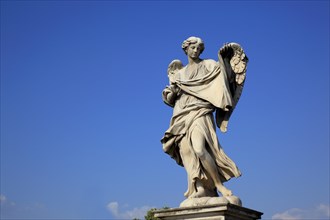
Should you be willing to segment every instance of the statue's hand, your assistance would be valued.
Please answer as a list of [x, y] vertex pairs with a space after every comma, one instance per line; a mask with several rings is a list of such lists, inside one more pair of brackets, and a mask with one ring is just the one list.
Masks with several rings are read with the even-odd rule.
[[162, 95], [163, 99], [164, 102], [170, 106], [173, 107], [178, 93], [179, 89], [176, 85], [169, 85], [171, 86], [166, 86], [166, 87], [163, 91]]
[[226, 43], [220, 48], [219, 53], [223, 56], [228, 52], [229, 48], [230, 48], [229, 43]]
[[179, 88], [174, 81], [173, 84], [172, 83], [169, 87], [172, 92], [176, 94], [179, 92]]

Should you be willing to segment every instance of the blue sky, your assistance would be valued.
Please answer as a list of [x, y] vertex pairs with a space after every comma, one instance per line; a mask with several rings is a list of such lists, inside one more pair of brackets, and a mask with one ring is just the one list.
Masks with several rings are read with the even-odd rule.
[[160, 140], [168, 126], [172, 111], [161, 99], [161, 92], [168, 83], [166, 67], [174, 59], [181, 59], [186, 65], [187, 61], [181, 47], [181, 42], [190, 36], [199, 36], [205, 41], [205, 49], [201, 58], [217, 59], [217, 51], [226, 42], [236, 42], [241, 44], [249, 58], [246, 84], [240, 101], [229, 123], [229, 128], [226, 134], [219, 133], [219, 140], [227, 154], [236, 162], [244, 175], [225, 184], [242, 200], [245, 207], [264, 212], [263, 219], [278, 219], [329, 218], [329, 1], [158, 1], [1, 1], [1, 207], [1, 218], [116, 219], [130, 219], [143, 216], [145, 211], [153, 207], [178, 207], [186, 189], [186, 173], [167, 154], [163, 153]]

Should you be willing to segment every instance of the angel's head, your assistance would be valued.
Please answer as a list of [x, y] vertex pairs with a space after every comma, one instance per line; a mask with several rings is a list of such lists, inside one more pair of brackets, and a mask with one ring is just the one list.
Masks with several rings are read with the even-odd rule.
[[202, 39], [197, 37], [192, 36], [185, 40], [182, 44], [182, 48], [187, 56], [188, 54], [188, 49], [190, 45], [196, 45], [194, 46], [199, 47], [200, 51], [198, 56], [203, 52], [205, 47], [204, 48], [204, 43]]

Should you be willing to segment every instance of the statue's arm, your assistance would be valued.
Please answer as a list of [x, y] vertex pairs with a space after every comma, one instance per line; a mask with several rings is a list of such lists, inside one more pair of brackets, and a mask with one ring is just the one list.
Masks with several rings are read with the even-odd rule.
[[172, 107], [174, 107], [175, 101], [177, 97], [178, 89], [179, 88], [175, 85], [172, 85], [168, 86], [163, 90], [162, 95], [163, 100], [165, 103], [166, 104]]

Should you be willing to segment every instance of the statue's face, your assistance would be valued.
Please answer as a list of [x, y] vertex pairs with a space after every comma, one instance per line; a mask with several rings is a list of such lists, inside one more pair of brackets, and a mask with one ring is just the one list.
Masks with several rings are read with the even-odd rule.
[[196, 43], [194, 44], [190, 44], [187, 49], [187, 56], [193, 59], [198, 59], [201, 53], [201, 49], [202, 49], [200, 45], [201, 44]]

